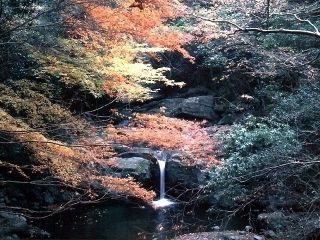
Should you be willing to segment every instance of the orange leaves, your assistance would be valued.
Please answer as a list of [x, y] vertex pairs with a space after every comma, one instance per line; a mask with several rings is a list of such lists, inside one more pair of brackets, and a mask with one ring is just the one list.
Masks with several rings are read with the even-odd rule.
[[219, 162], [215, 157], [214, 153], [215, 151], [215, 144], [206, 132], [206, 131], [202, 129], [200, 124], [195, 122], [162, 116], [160, 115], [136, 114], [129, 126], [125, 128], [117, 129], [110, 127], [106, 130], [114, 141], [130, 145], [146, 145], [150, 147], [160, 148], [170, 150], [179, 150], [185, 157], [185, 162], [189, 164], [195, 164], [199, 163], [208, 164], [215, 164]]
[[[129, 1], [120, 1], [116, 7], [106, 6], [105, 4], [97, 2], [92, 3], [75, 1], [74, 2], [82, 7], [85, 12], [85, 21], [82, 20], [83, 24], [76, 24], [79, 26], [74, 30], [80, 36], [85, 36], [88, 40], [88, 32], [93, 31], [99, 31], [101, 36], [106, 38], [106, 44], [112, 47], [112, 45], [117, 45], [121, 42], [123, 43], [130, 39], [140, 42], [147, 43], [153, 46], [167, 47], [173, 50], [179, 50], [178, 46], [180, 46], [188, 40], [184, 38], [183, 34], [172, 29], [168, 33], [162, 29], [166, 20], [176, 18], [182, 11], [181, 5], [177, 2], [172, 0], [163, 1], [157, 0], [133, 0]], [[73, 22], [82, 21], [79, 19], [72, 19]], [[97, 26], [90, 25], [89, 22], [93, 23]], [[67, 21], [71, 21], [69, 17]], [[87, 26], [87, 31], [84, 30]], [[68, 24], [71, 26], [74, 24]], [[94, 38], [94, 36], [89, 37]]]
[[82, 148], [78, 148], [77, 151], [81, 156], [78, 161], [87, 164], [85, 163], [90, 163], [97, 164], [105, 166], [113, 166], [114, 164], [115, 163], [111, 160], [116, 154], [112, 148], [110, 143], [105, 141], [106, 140], [95, 140], [91, 138], [83, 138], [77, 141], [77, 144]]
[[[176, 38], [171, 38], [166, 41], [166, 37], [159, 32], [156, 36], [157, 38], [151, 38], [150, 36], [155, 28], [162, 26], [163, 21], [166, 19], [175, 17], [175, 14], [162, 7], [158, 9], [154, 9], [156, 8], [150, 4], [146, 5], [147, 7], [140, 11], [135, 9], [131, 10], [124, 8], [118, 7], [120, 8], [114, 9], [109, 7], [94, 5], [90, 4], [90, 7], [85, 8], [89, 16], [103, 29], [107, 31], [109, 41], [114, 41], [118, 42], [124, 41], [129, 38], [133, 38], [137, 41], [141, 41], [146, 42], [152, 45], [155, 44], [158, 46], [163, 42], [169, 42], [169, 40], [180, 46], [182, 42], [182, 37]], [[158, 39], [160, 42], [155, 41], [155, 39]]]
[[[32, 157], [32, 171], [42, 173], [47, 170], [54, 176], [58, 178], [63, 182], [75, 187], [79, 187], [85, 190], [90, 190], [92, 181], [98, 181], [108, 191], [116, 195], [129, 196], [138, 198], [146, 202], [151, 202], [155, 196], [154, 192], [145, 189], [131, 178], [121, 179], [108, 176], [100, 176], [99, 168], [102, 166], [106, 168], [113, 164], [112, 158], [115, 154], [109, 143], [95, 138], [81, 139], [76, 143], [77, 148], [72, 147], [60, 142], [51, 140], [47, 138], [40, 132], [35, 132], [22, 122], [16, 120], [0, 108], [0, 130], [8, 135], [6, 139], [12, 143], [19, 144], [23, 149], [28, 150], [28, 156], [25, 158]], [[5, 168], [27, 179], [29, 178], [19, 166], [5, 162], [0, 160], [0, 168]], [[87, 167], [86, 163], [90, 163], [91, 167]]]
[[111, 192], [113, 192], [117, 194], [122, 194], [126, 196], [129, 196], [138, 198], [146, 202], [150, 202], [154, 199], [156, 195], [154, 191], [149, 191], [145, 189], [138, 183], [133, 179], [131, 178], [124, 178], [126, 179], [107, 176], [97, 176], [90, 179], [95, 180], [97, 180], [100, 184], [106, 188]]
[[[183, 10], [179, 2], [175, 0], [130, 0], [106, 2], [104, 1], [88, 1], [72, 0], [78, 11], [69, 17], [67, 13], [65, 17], [69, 32], [74, 38], [78, 38], [77, 42], [83, 44], [87, 50], [84, 55], [91, 56], [95, 61], [90, 62], [92, 71], [88, 71], [88, 73], [95, 72], [94, 77], [99, 76], [104, 81], [103, 88], [104, 92], [111, 97], [124, 101], [143, 101], [150, 98], [152, 94], [158, 90], [153, 84], [158, 82], [165, 85], [169, 83], [174, 86], [174, 81], [167, 79], [166, 74], [158, 71], [145, 61], [145, 51], [161, 51], [168, 50], [180, 52], [183, 56], [191, 60], [191, 56], [181, 46], [189, 40], [187, 36], [178, 30], [165, 24], [170, 20], [179, 16]], [[87, 73], [80, 76], [88, 82], [90, 82], [92, 78], [87, 79]]]

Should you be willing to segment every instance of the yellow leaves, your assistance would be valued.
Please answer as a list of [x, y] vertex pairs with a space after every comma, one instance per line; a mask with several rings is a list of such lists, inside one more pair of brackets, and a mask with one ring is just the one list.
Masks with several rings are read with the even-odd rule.
[[[103, 87], [106, 93], [110, 96], [126, 101], [143, 101], [150, 98], [152, 93], [157, 90], [151, 90], [148, 86], [157, 83], [161, 83], [167, 86], [177, 86], [181, 87], [185, 83], [172, 81], [165, 76], [170, 69], [168, 68], [161, 68], [155, 69], [149, 64], [137, 61], [134, 62], [134, 56], [139, 53], [137, 49], [141, 50], [143, 47], [136, 48], [127, 44], [122, 46], [118, 46], [111, 51], [113, 57], [109, 61], [111, 65], [103, 70], [108, 75]], [[147, 50], [148, 48], [142, 49]]]
[[[155, 47], [159, 50], [168, 49], [174, 51], [178, 51], [185, 57], [191, 59], [187, 52], [180, 47], [189, 40], [184, 34], [172, 28], [165, 26], [165, 22], [169, 19], [173, 19], [179, 15], [177, 9], [182, 10], [178, 2], [174, 0], [163, 1], [157, 0], [143, 0], [143, 10], [136, 8], [129, 8], [134, 2], [133, 0], [121, 1], [116, 1], [116, 5], [106, 4], [99, 4], [99, 2], [85, 2], [74, 0], [73, 2], [82, 7], [86, 18], [81, 18], [81, 16], [74, 16], [72, 21], [68, 20], [67, 23], [70, 27], [70, 32], [78, 39], [83, 40], [86, 50], [86, 55], [90, 53], [92, 61], [88, 62], [86, 66], [91, 66], [95, 75], [99, 75], [104, 82], [103, 87], [106, 94], [117, 99], [125, 101], [143, 101], [150, 98], [152, 94], [157, 89], [152, 89], [152, 84], [159, 83], [168, 86], [184, 86], [181, 82], [177, 83], [167, 78], [166, 73], [167, 69], [153, 69], [151, 65], [143, 61], [139, 61], [142, 51], [149, 51], [148, 46]], [[73, 83], [79, 79], [89, 90], [94, 87], [89, 84], [92, 77], [80, 68], [80, 71], [74, 70], [74, 73], [67, 68], [68, 62], [63, 69], [65, 71], [59, 71], [59, 76], [68, 83]], [[67, 72], [67, 77], [60, 73]], [[144, 44], [143, 49], [140, 43]], [[88, 69], [84, 65], [83, 69]], [[140, 47], [135, 48], [136, 44]], [[57, 69], [61, 69], [60, 65]]]

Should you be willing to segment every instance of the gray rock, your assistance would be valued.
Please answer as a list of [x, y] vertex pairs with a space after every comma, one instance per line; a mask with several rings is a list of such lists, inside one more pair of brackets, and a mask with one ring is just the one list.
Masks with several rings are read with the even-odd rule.
[[245, 227], [245, 231], [248, 232], [252, 231], [253, 227], [252, 229], [252, 226], [248, 226], [250, 225], [246, 226]]
[[28, 232], [29, 226], [28, 226], [26, 218], [20, 215], [15, 214], [11, 213], [2, 212], [1, 214], [0, 212], [0, 227], [1, 225], [0, 232], [0, 236], [6, 236], [10, 234], [22, 233], [25, 234]]
[[143, 181], [148, 180], [150, 180], [150, 161], [144, 158], [138, 157], [132, 157], [130, 158], [117, 158], [115, 159], [116, 167], [113, 168], [117, 171], [116, 172], [120, 173], [122, 177], [124, 177], [131, 176]]
[[185, 99], [183, 98], [173, 98], [171, 99], [166, 99], [159, 101], [155, 101], [144, 105], [142, 109], [139, 110], [142, 111], [146, 111], [149, 113], [159, 113], [160, 111], [160, 107], [165, 108], [164, 116], [173, 117], [179, 115], [181, 112], [180, 106]]
[[254, 240], [263, 240], [263, 237], [256, 235], [254, 235]]
[[288, 224], [289, 219], [281, 212], [274, 212], [270, 213], [265, 213], [259, 214], [257, 219], [260, 228], [267, 229], [271, 230], [276, 231], [281, 228]]
[[215, 231], [219, 231], [220, 229], [220, 227], [218, 226], [214, 226], [213, 229]]
[[218, 118], [214, 110], [214, 97], [212, 96], [201, 96], [197, 97], [192, 97], [184, 100], [181, 105], [181, 114], [185, 115], [189, 117], [201, 118], [206, 119], [213, 120]]
[[275, 232], [271, 230], [269, 230], [264, 233], [265, 236], [273, 239], [277, 238], [277, 236]]
[[185, 187], [189, 188], [198, 187], [202, 185], [203, 186], [208, 178], [208, 172], [200, 168], [200, 166], [187, 166], [181, 163], [182, 162], [178, 159], [172, 159], [166, 162], [166, 180], [169, 184], [174, 185], [178, 185], [180, 184]]
[[215, 113], [214, 109], [215, 103], [214, 98], [211, 94], [206, 96], [201, 96], [186, 98], [178, 98], [166, 99], [159, 101], [152, 102], [145, 105], [139, 111], [146, 111], [149, 113], [159, 113], [161, 108], [165, 108], [164, 115], [171, 117], [184, 116], [194, 118], [203, 119], [214, 120], [218, 119], [218, 115]]

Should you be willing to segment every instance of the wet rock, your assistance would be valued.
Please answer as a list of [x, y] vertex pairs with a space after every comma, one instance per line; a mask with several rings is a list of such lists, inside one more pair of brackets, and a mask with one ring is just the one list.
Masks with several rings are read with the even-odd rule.
[[198, 96], [202, 96], [213, 95], [214, 93], [215, 92], [211, 90], [207, 87], [203, 86], [195, 86], [197, 87], [192, 87], [188, 88], [186, 92], [180, 94], [181, 97], [185, 98]]
[[240, 240], [240, 237], [238, 236], [232, 236], [228, 239], [233, 240]]
[[5, 236], [2, 238], [0, 239], [5, 240], [20, 240], [20, 238], [15, 234], [11, 234], [13, 235]]
[[115, 163], [116, 165], [113, 169], [123, 177], [126, 177], [131, 176], [139, 180], [143, 181], [150, 180], [150, 161], [144, 158], [138, 157], [133, 157], [129, 158], [119, 158], [115, 159]]

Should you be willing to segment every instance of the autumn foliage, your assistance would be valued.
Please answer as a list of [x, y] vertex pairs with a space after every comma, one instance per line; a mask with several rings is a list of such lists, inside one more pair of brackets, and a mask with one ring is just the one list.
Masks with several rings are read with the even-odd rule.
[[124, 42], [130, 41], [132, 39], [142, 43], [147, 43], [154, 46], [166, 47], [173, 50], [178, 50], [181, 48], [181, 44], [185, 43], [186, 39], [182, 33], [169, 28], [164, 25], [165, 21], [178, 17], [183, 11], [183, 6], [176, 1], [169, 0], [165, 1], [161, 0], [147, 0], [143, 1], [143, 9], [133, 8], [133, 1], [131, 0], [114, 2], [113, 6], [106, 5], [104, 2], [98, 1], [89, 2], [75, 1], [78, 4], [83, 8], [87, 23], [82, 25], [82, 29], [75, 31], [81, 34], [81, 31], [89, 31], [89, 29], [85, 29], [84, 26], [88, 26], [88, 20], [90, 20], [92, 24], [97, 24], [94, 26], [102, 32], [105, 31], [105, 34], [101, 35], [107, 40], [105, 43], [110, 46]]
[[215, 157], [215, 143], [201, 125], [201, 123], [179, 119], [166, 117], [161, 115], [135, 114], [129, 126], [122, 128], [115, 128], [111, 126], [107, 128], [107, 132], [113, 141], [134, 146], [140, 145], [154, 148], [178, 151], [181, 153], [184, 158], [184, 163], [189, 164], [205, 164], [210, 165], [220, 163]]
[[[170, 81], [171, 86], [173, 81], [166, 78], [164, 73], [154, 70], [150, 65], [146, 64], [145, 59], [141, 63], [140, 58], [144, 59], [149, 57], [155, 52], [167, 50], [180, 52], [185, 58], [192, 59], [188, 52], [182, 48], [182, 45], [190, 40], [190, 36], [178, 30], [168, 26], [167, 22], [180, 16], [183, 12], [184, 6], [177, 1], [171, 0], [166, 1], [160, 0], [149, 0], [135, 1], [131, 0], [121, 1], [114, 1], [106, 3], [103, 1], [89, 1], [74, 0], [72, 1], [79, 14], [65, 13], [65, 23], [68, 27], [69, 35], [86, 48], [84, 55], [89, 55], [97, 56], [91, 63], [93, 68], [100, 74], [104, 81], [103, 89], [108, 96], [121, 100], [130, 101], [135, 100], [142, 101], [149, 98], [154, 89], [150, 89], [150, 86], [156, 82], [164, 82], [165, 86]], [[143, 69], [140, 65], [145, 65]], [[146, 51], [151, 54], [145, 54]], [[130, 72], [130, 69], [135, 70]]]
[[[34, 131], [24, 123], [16, 120], [0, 108], [0, 132], [7, 133], [8, 137], [12, 143], [19, 144], [24, 150], [28, 152], [35, 163], [31, 167], [31, 171], [40, 173], [47, 172], [59, 179], [61, 183], [85, 191], [93, 192], [98, 189], [92, 190], [90, 185], [94, 182], [97, 183], [109, 193], [113, 196], [117, 196], [121, 195], [134, 197], [146, 202], [150, 202], [155, 196], [155, 192], [146, 190], [132, 178], [127, 178], [123, 179], [110, 176], [103, 176], [98, 172], [99, 167], [109, 167], [112, 163], [111, 159], [115, 154], [110, 146], [108, 142], [103, 142], [92, 139], [88, 140], [80, 139], [76, 145], [70, 146], [62, 142], [50, 140], [40, 132]], [[0, 167], [16, 173], [25, 179], [30, 179], [20, 166], [0, 160]], [[90, 163], [93, 167], [88, 167]], [[97, 195], [92, 193], [93, 197]]]

